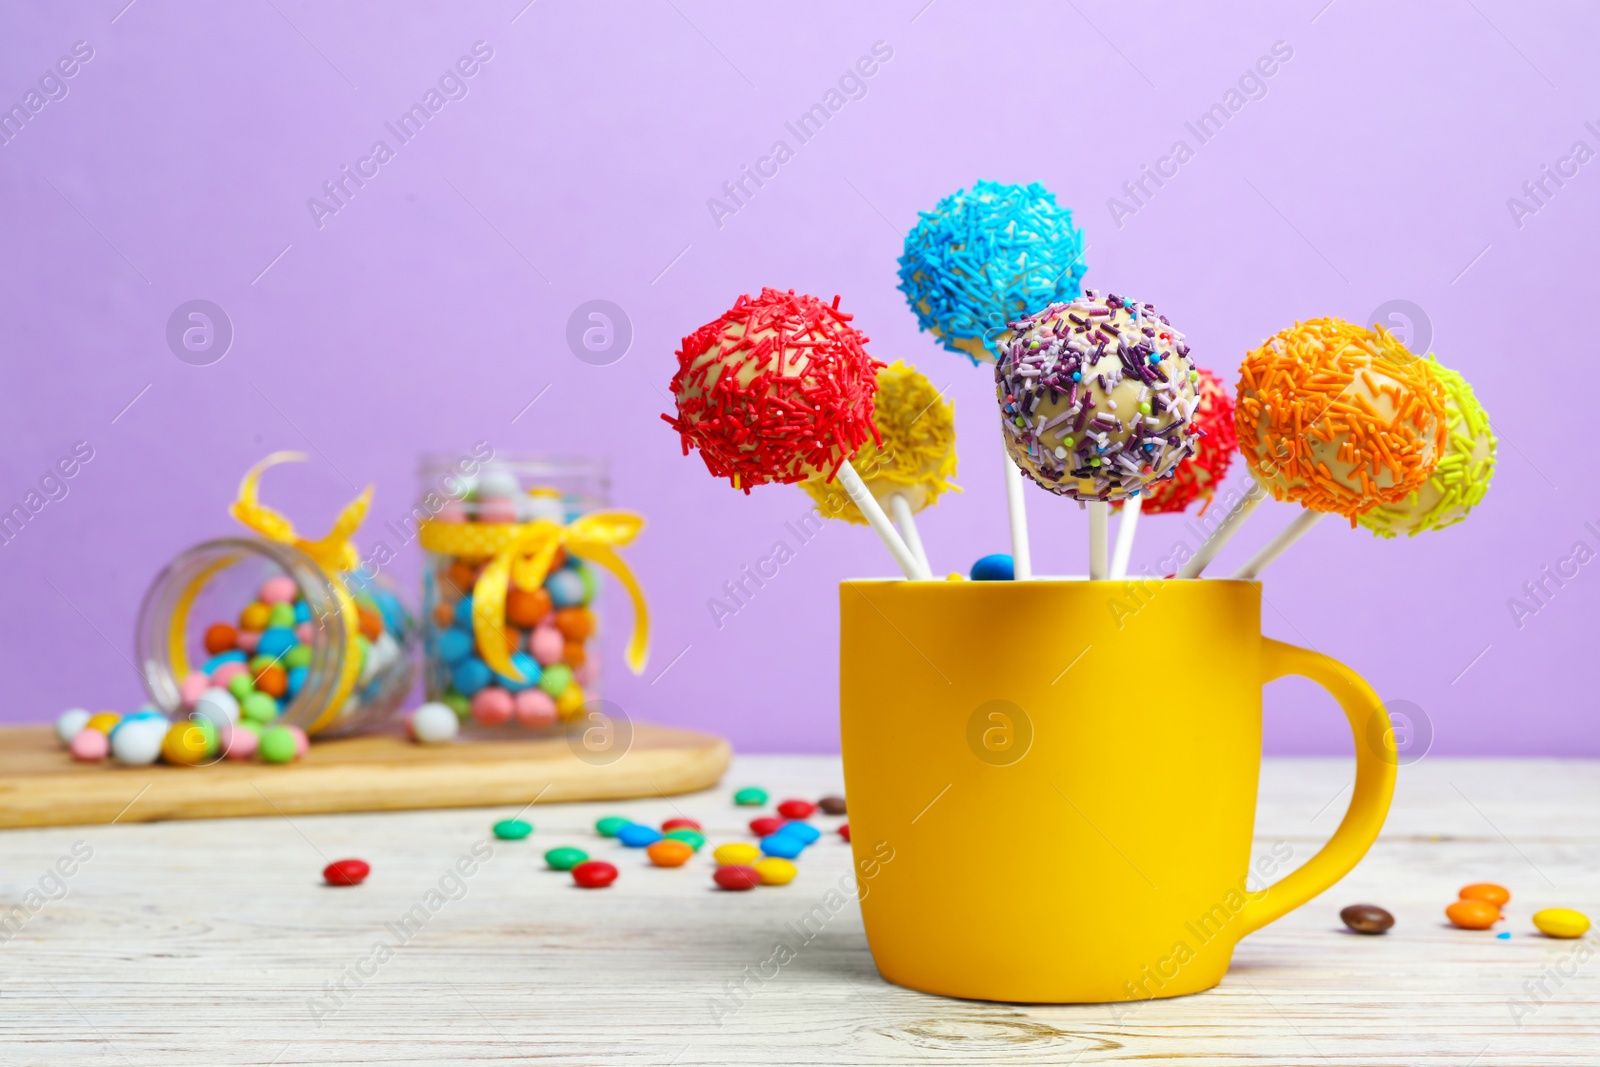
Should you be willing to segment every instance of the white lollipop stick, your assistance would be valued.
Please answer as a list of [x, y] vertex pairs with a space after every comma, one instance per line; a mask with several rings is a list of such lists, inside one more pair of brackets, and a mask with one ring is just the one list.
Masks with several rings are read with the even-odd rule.
[[1200, 547], [1195, 556], [1186, 562], [1177, 573], [1177, 579], [1198, 578], [1220, 550], [1234, 534], [1264, 498], [1266, 494], [1259, 484], [1252, 481], [1251, 487], [1240, 501], [1236, 503], [1220, 524]]
[[1090, 549], [1089, 580], [1105, 580], [1108, 576], [1109, 570], [1107, 560], [1108, 528], [1110, 507], [1109, 503], [1101, 501], [1092, 501], [1088, 503], [1089, 522], [1089, 541]]
[[931, 567], [908, 501], [905, 495], [897, 492], [888, 496], [893, 519], [908, 547], [921, 566], [923, 572], [931, 577]]
[[1308, 510], [1302, 512], [1296, 519], [1276, 535], [1231, 576], [1236, 580], [1252, 580], [1258, 577], [1264, 569], [1296, 541], [1310, 530], [1324, 517], [1326, 513]]
[[838, 480], [844, 487], [851, 500], [855, 503], [892, 556], [908, 580], [931, 579], [931, 573], [924, 573], [918, 559], [911, 551], [851, 464], [847, 459], [842, 464], [838, 472]]
[[[1005, 471], [1005, 485], [1015, 581], [1023, 581], [1032, 579], [1031, 556], [1023, 491], [1024, 487], [1022, 473], [1003, 446], [1002, 454]], [[1002, 441], [1004, 442], [1004, 432], [1002, 428]]]
[[1142, 511], [1143, 493], [1139, 495], [1126, 499], [1121, 514], [1110, 570], [1110, 579], [1121, 580], [1126, 578], [1137, 526]]

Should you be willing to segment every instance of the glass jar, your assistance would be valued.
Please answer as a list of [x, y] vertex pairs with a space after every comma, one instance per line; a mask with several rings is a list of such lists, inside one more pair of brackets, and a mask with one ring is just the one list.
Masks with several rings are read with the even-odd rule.
[[180, 554], [158, 574], [143, 597], [136, 628], [136, 654], [151, 702], [172, 718], [189, 712], [202, 691], [214, 686], [230, 689], [239, 703], [242, 718], [265, 725], [277, 722], [325, 736], [371, 729], [387, 720], [408, 693], [414, 676], [410, 652], [416, 623], [384, 577], [332, 572], [294, 546], [262, 538], [231, 538], [204, 542]]
[[[522, 453], [498, 454], [481, 443], [471, 454], [436, 453], [424, 456], [419, 465], [419, 501], [413, 512], [424, 551], [422, 583], [422, 636], [426, 698], [450, 705], [465, 725], [480, 732], [532, 731], [549, 732], [580, 718], [582, 707], [600, 696], [599, 568], [555, 548], [552, 554], [508, 557], [499, 563], [481, 546], [492, 529], [545, 521], [560, 527], [609, 506], [609, 473], [604, 459], [561, 458]], [[478, 587], [488, 569], [502, 574], [494, 598], [503, 597], [504, 609], [478, 622], [473, 605], [491, 595]], [[503, 642], [511, 672], [495, 669], [479, 635]]]

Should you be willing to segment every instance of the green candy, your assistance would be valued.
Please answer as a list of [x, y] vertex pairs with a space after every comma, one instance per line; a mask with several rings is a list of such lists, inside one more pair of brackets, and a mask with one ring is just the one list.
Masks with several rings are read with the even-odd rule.
[[306, 644], [299, 644], [290, 649], [282, 658], [280, 662], [286, 670], [292, 668], [309, 666], [312, 658], [312, 648]]
[[190, 722], [200, 729], [205, 739], [205, 751], [207, 756], [215, 755], [219, 749], [220, 743], [218, 732], [216, 726], [209, 718], [197, 717]]
[[235, 725], [235, 728], [248, 730], [254, 734], [259, 738], [262, 731], [262, 725], [256, 722], [245, 718]]
[[565, 664], [557, 663], [545, 667], [538, 683], [540, 688], [553, 698], [558, 697], [571, 685], [573, 678], [571, 669]]
[[286, 763], [294, 759], [296, 752], [296, 740], [294, 735], [286, 726], [274, 725], [266, 728], [262, 731], [257, 754], [261, 760], [268, 763]]
[[276, 700], [268, 694], [260, 692], [250, 692], [240, 702], [240, 712], [242, 719], [257, 723], [268, 723], [277, 718], [279, 714], [279, 708]]
[[584, 592], [580, 604], [586, 606], [593, 602], [598, 594], [598, 579], [594, 569], [585, 565], [580, 562], [574, 561], [571, 568], [578, 574], [583, 583]]
[[248, 666], [252, 676], [259, 676], [261, 671], [277, 662], [273, 657], [264, 655], [258, 655], [249, 660]]
[[579, 848], [564, 846], [551, 849], [545, 852], [544, 857], [547, 864], [552, 870], [561, 871], [567, 871], [579, 864], [588, 860], [588, 854]]
[[293, 629], [296, 623], [293, 607], [289, 604], [280, 603], [275, 605], [271, 608], [268, 624], [269, 628], [284, 628]]
[[697, 851], [705, 844], [706, 840], [705, 836], [697, 831], [686, 828], [679, 828], [665, 833], [665, 838], [682, 841], [688, 844]]
[[495, 837], [504, 840], [521, 840], [527, 837], [534, 831], [534, 827], [531, 823], [518, 819], [507, 819], [495, 823], [492, 828]]
[[741, 806], [761, 806], [767, 804], [769, 797], [765, 790], [758, 787], [745, 787], [735, 793], [733, 799], [735, 804]]
[[470, 700], [465, 696], [452, 690], [448, 692], [441, 698], [441, 702], [447, 705], [457, 714], [460, 719], [465, 720], [470, 717]]
[[631, 820], [618, 816], [609, 816], [599, 819], [595, 824], [595, 829], [602, 837], [615, 838], [620, 829], [630, 824]]
[[251, 674], [244, 673], [233, 676], [228, 683], [228, 689], [233, 696], [241, 702], [256, 691]]

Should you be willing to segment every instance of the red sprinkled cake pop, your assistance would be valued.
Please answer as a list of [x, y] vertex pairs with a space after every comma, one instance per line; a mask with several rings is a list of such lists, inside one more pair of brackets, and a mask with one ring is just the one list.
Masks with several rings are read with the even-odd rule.
[[1234, 405], [1221, 380], [1209, 370], [1199, 368], [1198, 392], [1200, 399], [1193, 425], [1202, 435], [1194, 453], [1178, 465], [1172, 478], [1149, 484], [1143, 505], [1143, 512], [1157, 514], [1183, 512], [1197, 500], [1203, 501], [1199, 514], [1204, 514], [1237, 451], [1238, 444], [1234, 418]]
[[817, 471], [831, 479], [846, 460], [869, 439], [876, 440], [872, 411], [877, 369], [883, 365], [865, 352], [866, 336], [849, 324], [852, 317], [838, 309], [838, 296], [828, 305], [809, 295], [763, 287], [759, 297], [741, 296], [730, 310], [682, 340], [678, 370], [671, 384], [679, 414], [662, 418], [680, 433], [684, 454], [697, 447], [709, 471], [748, 493], [751, 487], [769, 482], [794, 483]]

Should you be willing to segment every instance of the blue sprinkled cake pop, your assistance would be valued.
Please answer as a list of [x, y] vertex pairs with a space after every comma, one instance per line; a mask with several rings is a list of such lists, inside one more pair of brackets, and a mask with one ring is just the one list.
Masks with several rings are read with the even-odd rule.
[[1049, 305], [1079, 297], [1084, 273], [1082, 231], [1073, 225], [1070, 209], [1057, 205], [1054, 194], [1038, 183], [1019, 185], [978, 181], [970, 192], [963, 189], [941, 200], [932, 212], [924, 212], [905, 240], [905, 251], [899, 261], [900, 288], [918, 318], [920, 328], [934, 333], [948, 350], [966, 355], [975, 362], [992, 362], [1010, 323]]

